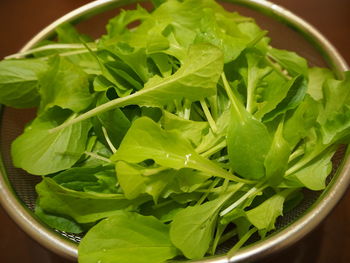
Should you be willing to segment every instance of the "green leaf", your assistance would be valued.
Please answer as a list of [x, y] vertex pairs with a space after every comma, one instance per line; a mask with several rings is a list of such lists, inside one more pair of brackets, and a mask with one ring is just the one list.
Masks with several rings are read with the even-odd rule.
[[102, 193], [117, 193], [116, 183], [115, 170], [113, 166], [98, 166], [96, 167], [73, 167], [54, 176], [53, 180], [62, 186], [69, 189], [77, 191], [93, 192]]
[[223, 141], [224, 141], [227, 134], [227, 130], [230, 122], [231, 114], [230, 108], [226, 108], [218, 118], [216, 122], [217, 130], [215, 134], [210, 128], [208, 132], [208, 133], [203, 136], [201, 141], [197, 148], [196, 147], [196, 152], [200, 153], [204, 153], [204, 152], [209, 150], [213, 147], [214, 147]]
[[283, 122], [281, 122], [278, 127], [274, 135], [270, 150], [268, 152], [264, 163], [266, 171], [266, 178], [270, 185], [277, 186], [282, 180], [288, 164], [288, 160], [292, 149], [288, 143], [283, 136]]
[[110, 53], [109, 55], [115, 58], [116, 61], [120, 60], [131, 68], [143, 83], [147, 82], [152, 75], [148, 67], [146, 52], [145, 48], [135, 48], [126, 43], [121, 43], [110, 45], [108, 43], [100, 42], [100, 50], [106, 50]]
[[188, 168], [196, 169], [212, 175], [234, 180], [240, 180], [221, 168], [213, 162], [201, 156], [195, 152], [193, 148], [187, 140], [183, 139], [178, 131], [166, 131], [150, 119], [145, 117], [142, 117], [133, 122], [133, 123], [123, 140], [118, 150], [111, 158], [111, 160], [116, 161], [120, 160], [131, 163], [139, 163], [148, 159], [152, 159], [159, 165], [175, 169]]
[[40, 76], [39, 82], [40, 86], [40, 93], [41, 97], [40, 108], [42, 112], [54, 106], [58, 106], [64, 109], [70, 109], [76, 112], [79, 112], [85, 109], [91, 104], [93, 97], [90, 93], [89, 86], [88, 75], [81, 69], [62, 57], [54, 56], [49, 62], [50, 69]]
[[325, 189], [326, 185], [326, 180], [332, 169], [332, 163], [331, 159], [336, 151], [330, 150], [315, 160], [311, 162], [303, 168], [299, 170], [294, 173], [289, 175], [285, 178], [286, 180], [286, 186], [293, 182], [292, 186], [297, 186], [302, 187], [302, 186], [314, 191], [319, 191]]
[[73, 125], [61, 130], [53, 132], [49, 130], [56, 126], [51, 120], [67, 116], [65, 112], [56, 108], [53, 108], [43, 115], [36, 118], [32, 124], [26, 128], [25, 132], [21, 135], [12, 143], [11, 150], [12, 159], [15, 166], [23, 169], [32, 174], [39, 175], [44, 175], [56, 172], [70, 168], [78, 161], [85, 150], [89, 130], [91, 126], [89, 121], [84, 121]]
[[328, 69], [324, 68], [319, 68], [315, 67], [313, 68], [309, 68], [308, 73], [309, 80], [308, 85], [307, 93], [315, 100], [317, 101], [323, 99], [323, 90], [322, 88], [324, 83], [329, 79], [333, 79], [334, 77], [334, 73]]
[[[260, 120], [264, 117], [264, 115], [275, 109], [276, 107], [286, 96], [291, 85], [282, 77], [274, 71], [264, 78], [264, 79], [256, 89], [257, 95], [256, 100], [257, 106], [257, 110], [254, 114], [254, 118], [255, 117]], [[258, 96], [262, 96], [259, 98], [258, 100]]]
[[187, 207], [176, 214], [170, 228], [170, 237], [173, 244], [189, 259], [198, 259], [204, 256], [208, 249], [214, 234], [218, 212], [232, 194], [240, 188], [243, 184], [237, 184], [235, 189], [233, 189], [231, 193], [223, 195], [217, 199], [205, 203], [201, 205]]
[[247, 219], [259, 230], [264, 230], [261, 233], [265, 234], [269, 231], [275, 229], [275, 222], [278, 217], [283, 214], [283, 205], [286, 198], [293, 190], [288, 189], [278, 193], [265, 201], [258, 206], [246, 212]]
[[[227, 63], [237, 58], [244, 49], [249, 45], [250, 39], [241, 34], [237, 36], [232, 34], [232, 30], [228, 30], [222, 25], [224, 24], [219, 24], [217, 20], [218, 16], [216, 12], [212, 9], [203, 9], [202, 12], [202, 17], [200, 21], [198, 32], [194, 43], [209, 43], [218, 47], [223, 51], [224, 57], [224, 62]], [[235, 23], [231, 20], [230, 27], [234, 27]], [[220, 17], [222, 23], [225, 17]], [[234, 33], [240, 32], [238, 30]]]
[[116, 168], [118, 180], [126, 198], [131, 199], [135, 199], [141, 195], [146, 193], [152, 196], [156, 204], [161, 194], [167, 185], [174, 180], [174, 177], [177, 171], [168, 169], [164, 171], [160, 170], [156, 168], [147, 168], [137, 165], [133, 164], [129, 164], [122, 161], [116, 162]]
[[17, 108], [28, 108], [38, 106], [40, 97], [39, 98], [38, 74], [45, 71], [47, 68], [47, 62], [37, 59], [27, 59], [25, 60], [4, 60], [0, 62], [0, 103], [9, 106]]
[[42, 182], [35, 187], [39, 197], [39, 204], [41, 208], [49, 213], [60, 215], [72, 218], [79, 223], [90, 223], [119, 213], [119, 210], [128, 209], [132, 209], [144, 202], [149, 201], [145, 198], [139, 200], [137, 199], [132, 201], [128, 200], [121, 194], [104, 194], [80, 192], [65, 188], [57, 184], [53, 179], [45, 177]]
[[318, 103], [307, 94], [304, 99], [291, 115], [285, 122], [283, 130], [283, 136], [287, 141], [292, 150], [302, 138], [306, 137], [309, 133], [311, 128], [313, 128], [316, 123], [316, 120], [319, 113], [319, 108], [320, 104]]
[[92, 228], [83, 239], [79, 246], [79, 263], [94, 263], [98, 262], [111, 263], [122, 263], [126, 262], [141, 263], [161, 263], [178, 255], [176, 248], [170, 242], [168, 233], [169, 227], [153, 217], [149, 216], [144, 216], [134, 213], [119, 211], [114, 215], [102, 221]]
[[82, 227], [74, 221], [70, 219], [52, 214], [48, 213], [41, 209], [41, 207], [37, 205], [35, 209], [35, 215], [43, 222], [50, 227], [61, 231], [65, 231], [65, 232], [78, 234], [83, 232], [84, 231]]
[[[166, 78], [154, 77], [149, 80], [141, 91], [130, 96], [128, 104], [136, 104], [146, 106], [161, 106], [176, 99], [188, 98], [191, 101], [197, 101], [208, 96], [215, 94], [217, 81], [222, 71], [223, 63], [222, 52], [213, 46], [206, 44], [198, 44], [191, 47], [184, 63], [176, 73]], [[192, 90], [189, 94], [188, 90]]]
[[265, 125], [253, 117], [250, 113], [246, 111], [241, 103], [236, 99], [232, 102], [231, 109], [231, 118], [227, 135], [227, 143], [230, 165], [235, 172], [245, 178], [252, 179], [257, 179], [265, 177], [265, 171], [264, 162], [271, 145], [271, 138]]
[[166, 111], [163, 111], [163, 115], [161, 121], [161, 123], [164, 129], [169, 131], [174, 130], [181, 130], [181, 135], [193, 143], [193, 145], [198, 145], [202, 137], [205, 130], [208, 129], [208, 123], [206, 122], [198, 122], [190, 120], [187, 120], [170, 113]]
[[143, 89], [128, 96], [115, 99], [109, 102], [99, 106], [87, 112], [57, 128], [61, 129], [74, 123], [91, 117], [114, 108], [130, 105], [149, 106], [159, 107], [174, 101], [186, 98], [191, 101], [197, 101], [211, 95], [216, 94], [216, 87], [218, 79], [222, 71], [223, 65], [223, 61], [222, 52], [214, 46], [203, 44], [198, 45], [193, 45], [190, 49], [186, 60], [177, 72], [170, 76], [162, 79], [158, 76], [151, 78], [145, 85]]
[[289, 51], [285, 50], [281, 50], [273, 48], [270, 48], [268, 52], [269, 57], [270, 56], [276, 61], [284, 67], [292, 77], [299, 75], [307, 76], [308, 74], [308, 70], [307, 61], [303, 58], [298, 55], [294, 52]]
[[154, 202], [152, 201], [145, 204], [140, 207], [140, 214], [145, 215], [152, 215], [157, 218], [162, 222], [165, 223], [173, 221], [174, 216], [186, 206], [184, 205], [172, 200], [168, 200], [158, 204], [159, 205], [154, 205]]
[[350, 71], [344, 73], [345, 76], [344, 80], [339, 80], [329, 79], [325, 84], [323, 88], [324, 94], [323, 104], [324, 106], [319, 114], [318, 121], [321, 125], [321, 130], [324, 144], [329, 144], [336, 141], [340, 140], [348, 135], [350, 128], [350, 88], [349, 90], [350, 82]]
[[172, 65], [170, 61], [170, 59], [168, 55], [163, 53], [152, 53], [154, 54], [150, 54], [150, 57], [157, 67], [162, 77], [167, 77], [171, 75], [172, 73]]
[[120, 61], [111, 61], [113, 62], [108, 62], [104, 63], [104, 65], [106, 69], [114, 79], [113, 80], [113, 81], [119, 89], [124, 90], [139, 90], [143, 88], [143, 82], [137, 75], [129, 66], [124, 63]]
[[298, 75], [286, 83], [288, 92], [282, 101], [279, 102], [279, 103], [274, 110], [266, 114], [263, 119], [264, 123], [272, 120], [278, 116], [282, 114], [283, 114], [289, 110], [296, 108], [301, 102], [303, 100], [306, 93], [307, 87], [307, 83], [305, 79], [302, 75]]
[[[131, 124], [130, 122], [121, 109], [118, 108], [102, 113], [96, 116], [96, 120], [93, 122], [94, 128], [95, 133], [97, 134], [101, 141], [106, 142], [106, 139], [102, 127], [104, 128], [110, 141], [114, 146], [114, 147], [118, 148], [122, 140], [125, 135]], [[97, 105], [101, 105], [109, 100], [105, 97], [107, 96], [103, 96], [98, 99]]]
[[247, 68], [239, 71], [246, 83], [247, 89], [247, 103], [246, 108], [249, 113], [253, 114], [257, 109], [256, 101], [258, 96], [257, 91], [258, 84], [262, 82], [265, 77], [272, 72], [272, 68], [265, 66], [267, 65], [260, 66], [261, 62], [263, 61], [264, 55], [259, 52], [252, 50], [251, 52], [247, 52], [245, 55], [247, 62]]
[[115, 17], [110, 20], [109, 21], [107, 25], [107, 35], [103, 36], [103, 39], [110, 39], [117, 38], [126, 31], [128, 30], [127, 26], [131, 23], [137, 21], [141, 20], [141, 21], [149, 17], [150, 15], [147, 10], [142, 7], [139, 4], [135, 10], [121, 10], [121, 11], [118, 16]]

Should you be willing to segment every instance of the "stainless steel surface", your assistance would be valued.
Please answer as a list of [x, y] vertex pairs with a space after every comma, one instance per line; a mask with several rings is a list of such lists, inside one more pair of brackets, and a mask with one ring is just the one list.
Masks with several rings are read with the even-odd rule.
[[[350, 182], [350, 160], [346, 158], [347, 160], [338, 171], [324, 192], [305, 214], [288, 227], [273, 234], [266, 240], [245, 248], [232, 257], [224, 256], [218, 256], [195, 262], [209, 263], [240, 262], [258, 258], [272, 253], [296, 242], [319, 224], [330, 211], [342, 196]], [[51, 230], [37, 221], [31, 210], [23, 205], [23, 198], [18, 198], [13, 186], [13, 182], [8, 181], [6, 171], [2, 170], [0, 178], [0, 199], [1, 203], [13, 219], [31, 236], [43, 245], [48, 248], [59, 254], [69, 258], [77, 258], [77, 244], [57, 233]], [[342, 71], [348, 68], [345, 62], [334, 48], [317, 30], [300, 18], [288, 11], [276, 5], [266, 1], [252, 0], [230, 0], [229, 2], [249, 7], [274, 18], [290, 26], [308, 39], [320, 52], [333, 70], [337, 72], [340, 77]], [[59, 25], [66, 22], [78, 23], [108, 9], [124, 5], [128, 3], [132, 3], [137, 1], [100, 0], [88, 4], [69, 13], [56, 21], [44, 29], [25, 45], [21, 51], [28, 50], [34, 46], [41, 40], [52, 36], [54, 29]], [[9, 157], [3, 155], [4, 160]], [[35, 184], [30, 181], [29, 185]], [[7, 124], [2, 123], [3, 127]], [[1, 148], [4, 142], [2, 140]]]

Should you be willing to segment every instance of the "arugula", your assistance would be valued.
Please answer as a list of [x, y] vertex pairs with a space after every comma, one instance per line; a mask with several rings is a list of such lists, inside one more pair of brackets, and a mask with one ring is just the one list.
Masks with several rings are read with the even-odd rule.
[[39, 105], [40, 99], [39, 92], [38, 75], [42, 72], [46, 71], [47, 67], [47, 63], [44, 61], [36, 59], [28, 59], [24, 60], [4, 60], [0, 62], [0, 102], [5, 105], [17, 108], [27, 108], [37, 106]]
[[332, 157], [340, 145], [349, 143], [350, 123], [350, 73], [345, 71], [343, 79], [337, 79], [332, 71], [322, 68], [309, 68], [306, 60], [293, 52], [272, 47], [267, 32], [259, 27], [253, 19], [226, 10], [213, 0], [153, 0], [155, 10], [149, 11], [139, 5], [133, 10], [122, 10], [119, 15], [109, 21], [105, 35], [96, 40], [81, 34], [69, 23], [56, 28], [57, 39], [43, 41], [31, 50], [10, 56], [0, 62], [0, 104], [18, 108], [38, 107], [37, 115], [25, 128], [22, 134], [12, 142], [11, 154], [14, 165], [42, 178], [36, 189], [38, 197], [35, 213], [39, 220], [50, 227], [61, 231], [86, 234], [79, 246], [79, 263], [106, 262], [120, 263], [129, 262], [160, 263], [178, 256], [190, 259], [198, 259], [220, 252], [220, 244], [234, 237], [238, 241], [228, 253], [230, 257], [257, 231], [262, 239], [275, 229], [277, 220], [284, 212], [294, 208], [303, 199], [302, 188], [317, 191], [325, 189], [332, 169]]
[[[79, 261], [82, 262], [122, 262], [127, 258], [133, 262], [138, 263], [160, 263], [177, 255], [177, 251], [170, 241], [168, 235], [169, 227], [153, 217], [149, 216], [143, 216], [136, 213], [117, 211], [116, 215], [108, 218], [100, 222], [90, 230], [81, 243], [79, 251]], [[97, 243], [96, 240], [102, 241]]]

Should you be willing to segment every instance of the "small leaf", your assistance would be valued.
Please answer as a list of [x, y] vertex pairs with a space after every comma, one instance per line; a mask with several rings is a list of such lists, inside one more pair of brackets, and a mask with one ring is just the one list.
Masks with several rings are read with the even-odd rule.
[[259, 230], [264, 230], [260, 232], [264, 235], [269, 231], [275, 229], [275, 222], [278, 217], [283, 214], [283, 205], [286, 198], [293, 190], [288, 189], [283, 191], [271, 197], [258, 206], [246, 212], [247, 219]]

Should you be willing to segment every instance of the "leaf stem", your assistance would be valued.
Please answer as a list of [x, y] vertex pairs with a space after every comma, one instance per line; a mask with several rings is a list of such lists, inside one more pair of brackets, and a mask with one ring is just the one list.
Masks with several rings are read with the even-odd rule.
[[304, 157], [294, 165], [287, 170], [285, 174], [285, 176], [288, 176], [301, 169], [309, 163], [313, 161], [318, 155], [329, 150], [333, 150], [336, 149], [337, 146], [336, 145], [332, 145], [329, 147], [325, 146], [320, 148], [308, 155]]
[[209, 157], [217, 152], [221, 150], [227, 146], [226, 140], [223, 141], [215, 146], [211, 148], [207, 151], [200, 154], [201, 156], [206, 158]]
[[[33, 54], [44, 51], [59, 49], [82, 49], [82, 50], [86, 48], [84, 45], [80, 44], [49, 44], [51, 45], [47, 45], [36, 48], [26, 51], [10, 55], [4, 58], [6, 59], [10, 59], [17, 58], [17, 59], [25, 57], [25, 56]], [[95, 46], [94, 42], [89, 44], [94, 48]]]
[[191, 109], [191, 105], [192, 105], [191, 101], [190, 101], [187, 99], [185, 99], [183, 107], [184, 111], [184, 117], [183, 115], [184, 119], [190, 120], [188, 119], [190, 119]]
[[220, 157], [214, 160], [218, 162], [222, 162], [228, 160], [229, 160], [229, 156], [227, 155], [225, 155]]
[[210, 126], [213, 132], [216, 134], [218, 129], [217, 128], [216, 124], [212, 116], [204, 99], [200, 100], [200, 103], [205, 115]]
[[101, 105], [98, 106], [91, 110], [84, 113], [73, 119], [69, 120], [58, 126], [47, 131], [50, 133], [53, 133], [57, 131], [61, 130], [81, 121], [88, 119], [94, 116], [112, 109], [118, 107], [124, 106], [128, 103], [125, 103], [132, 98], [139, 96], [142, 91], [140, 91], [133, 94], [129, 95], [125, 97], [121, 97], [110, 101]]
[[304, 154], [305, 150], [303, 148], [299, 148], [293, 152], [290, 156], [288, 160], [288, 163], [292, 161], [298, 157]]
[[105, 127], [102, 126], [102, 128], [103, 134], [106, 140], [106, 141], [113, 153], [115, 153], [117, 150], [112, 143], [105, 128]]
[[230, 259], [246, 242], [258, 229], [254, 227], [255, 228], [250, 229], [237, 243], [233, 246], [227, 254], [227, 257]]
[[282, 77], [287, 80], [290, 80], [291, 78], [290, 76], [281, 69], [279, 65], [273, 62], [268, 55], [264, 57], [265, 62], [270, 66], [272, 67], [274, 71], [280, 75]]
[[196, 205], [199, 205], [203, 203], [209, 194], [215, 187], [219, 182], [220, 182], [221, 178], [215, 178], [211, 185], [209, 186], [208, 191], [209, 192], [205, 192], [197, 202]]
[[248, 43], [247, 47], [250, 48], [256, 45], [268, 32], [267, 30], [264, 30], [262, 31], [252, 40]]
[[162, 167], [152, 168], [147, 169], [141, 174], [144, 176], [148, 176], [161, 172], [166, 170], [170, 170], [170, 168], [168, 167], [160, 166]]
[[232, 106], [235, 110], [238, 116], [240, 116], [241, 120], [243, 120], [243, 116], [241, 114], [241, 110], [240, 110], [238, 105], [237, 105], [235, 96], [231, 89], [231, 88], [227, 80], [225, 73], [223, 72], [221, 75], [222, 80], [224, 85], [225, 90], [228, 96]]
[[84, 154], [85, 154], [96, 159], [109, 163], [114, 163], [109, 159], [99, 155], [92, 152], [85, 151]]
[[262, 189], [266, 187], [266, 186], [259, 188], [262, 183], [258, 184], [254, 187], [253, 187], [240, 198], [236, 201], [233, 203], [228, 207], [222, 211], [220, 212], [220, 216], [223, 216], [230, 212], [237, 207], [247, 199], [251, 196], [262, 190]]

